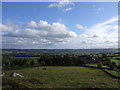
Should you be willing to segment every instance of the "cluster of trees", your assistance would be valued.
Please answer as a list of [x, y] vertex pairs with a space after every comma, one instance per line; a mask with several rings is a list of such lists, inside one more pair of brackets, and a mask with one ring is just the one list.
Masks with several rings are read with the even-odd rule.
[[2, 64], [3, 68], [10, 67], [23, 66], [29, 66], [38, 65], [36, 61], [37, 60], [31, 60], [29, 57], [25, 58], [19, 58], [13, 57], [7, 56], [9, 57], [2, 57]]
[[111, 61], [110, 58], [106, 57], [105, 60], [104, 64], [110, 67], [111, 69], [120, 68], [120, 65], [117, 66], [116, 63]]
[[84, 59], [79, 57], [74, 57], [70, 55], [63, 55], [65, 56], [57, 55], [41, 55], [40, 57], [36, 59], [37, 58], [30, 59], [32, 58], [27, 57], [19, 58], [17, 58], [13, 56], [3, 56], [2, 59], [2, 65], [3, 67], [7, 67], [22, 66], [84, 66], [86, 63]]
[[[120, 64], [118, 67], [115, 62], [111, 62], [110, 57], [107, 56], [107, 54], [95, 55], [97, 56], [91, 55], [78, 55], [80, 56], [65, 54], [67, 55], [48, 55], [50, 54], [39, 55], [39, 57], [37, 58], [31, 58], [33, 59], [29, 58], [32, 57], [30, 56], [25, 57], [24, 55], [20, 54], [21, 57], [21, 55], [24, 57], [20, 58], [22, 57], [18, 58], [16, 58], [16, 54], [15, 56], [13, 55], [3, 55], [2, 60], [2, 64], [3, 68], [9, 67], [24, 66], [85, 66], [87, 64], [98, 64], [98, 68], [102, 68], [102, 65], [106, 65], [110, 67], [112, 69], [116, 68], [120, 68]], [[19, 57], [19, 55], [17, 54], [18, 56], [17, 57]], [[31, 56], [33, 57], [35, 57], [35, 56]]]
[[[102, 55], [102, 60], [97, 64], [98, 66], [98, 68], [102, 68], [103, 65], [106, 65], [112, 69], [120, 69], [120, 65], [116, 65], [116, 63], [111, 61], [111, 60], [109, 59], [113, 57], [109, 57], [105, 55], [103, 57]], [[119, 61], [119, 58], [115, 58], [118, 59]], [[118, 63], [119, 63], [119, 62], [118, 61]]]
[[47, 65], [52, 66], [50, 65], [55, 66], [84, 66], [86, 63], [84, 59], [78, 57], [74, 57], [69, 55], [59, 56], [61, 55], [48, 56], [50, 55], [45, 56], [47, 55], [43, 55], [43, 57], [42, 55], [40, 59], [38, 59], [38, 61], [39, 63], [46, 66]]

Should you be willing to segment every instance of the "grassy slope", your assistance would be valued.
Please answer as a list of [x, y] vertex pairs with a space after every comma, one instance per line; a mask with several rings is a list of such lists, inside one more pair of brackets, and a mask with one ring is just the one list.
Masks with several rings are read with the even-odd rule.
[[[117, 88], [118, 86], [118, 80], [116, 79], [114, 79], [107, 75], [102, 71], [98, 69], [94, 69], [85, 67], [63, 67], [57, 66], [59, 67], [46, 67], [48, 68], [47, 70], [43, 70], [42, 67], [28, 68], [20, 70], [17, 70], [5, 71], [5, 75], [7, 75], [3, 78], [3, 82], [4, 86], [2, 87], [9, 87], [13, 86], [14, 87], [15, 85], [20, 87], [37, 88], [85, 88], [93, 87], [110, 88]], [[9, 77], [9, 74], [12, 72], [17, 72], [22, 74], [26, 77], [21, 78], [17, 77]]]
[[119, 76], [118, 77], [120, 76], [120, 72], [118, 72], [114, 70], [109, 70], [105, 69], [106, 71], [115, 76]]
[[116, 63], [116, 65], [120, 65], [120, 60], [112, 59], [111, 60], [111, 61]]
[[[116, 63], [116, 65], [120, 65], [120, 60], [119, 60], [115, 58], [117, 57], [113, 57], [111, 60], [111, 61]], [[120, 57], [118, 57], [116, 58], [120, 58]]]

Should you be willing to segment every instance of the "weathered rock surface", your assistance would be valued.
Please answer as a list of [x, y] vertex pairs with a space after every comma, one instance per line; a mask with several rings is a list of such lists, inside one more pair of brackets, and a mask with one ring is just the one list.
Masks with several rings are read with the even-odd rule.
[[14, 72], [9, 75], [12, 77], [24, 77], [24, 76], [18, 73], [17, 73]]

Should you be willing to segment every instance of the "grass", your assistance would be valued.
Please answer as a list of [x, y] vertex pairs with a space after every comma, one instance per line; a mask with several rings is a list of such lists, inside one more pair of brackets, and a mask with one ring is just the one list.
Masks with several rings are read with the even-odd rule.
[[34, 59], [39, 59], [41, 57], [15, 57], [19, 59], [20, 58], [21, 59], [25, 58]]
[[97, 64], [86, 64], [86, 66], [90, 66], [97, 67]]
[[[86, 66], [98, 67], [97, 64], [86, 64]], [[102, 65], [103, 68], [108, 68], [108, 66], [106, 65]]]
[[120, 77], [120, 72], [113, 70], [109, 70], [105, 69], [106, 71], [115, 76], [116, 76]]
[[[116, 56], [115, 58], [114, 56], [111, 60], [110, 58], [111, 62], [115, 62], [117, 64], [115, 65], [120, 65], [120, 60], [116, 59]], [[117, 57], [117, 58], [120, 58], [120, 57]]]
[[[35, 88], [90, 88], [94, 87], [101, 88], [117, 88], [118, 86], [118, 80], [110, 77], [109, 75], [105, 74], [102, 70], [98, 69], [94, 69], [86, 67], [81, 67], [75, 66], [77, 67], [69, 66], [50, 66], [46, 66], [47, 70], [44, 70], [43, 67], [25, 68], [26, 69], [17, 70], [3, 71], [5, 72], [5, 76], [3, 78], [3, 88], [15, 87], [19, 88], [17, 87]], [[24, 75], [24, 77], [23, 78], [17, 77], [11, 77], [9, 76], [11, 72], [16, 72]]]

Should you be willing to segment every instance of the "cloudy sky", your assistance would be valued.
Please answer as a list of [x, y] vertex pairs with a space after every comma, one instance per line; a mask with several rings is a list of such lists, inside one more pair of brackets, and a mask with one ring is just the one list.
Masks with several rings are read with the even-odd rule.
[[7, 2], [3, 2], [2, 7], [2, 17], [3, 21], [0, 25], [0, 30], [2, 30], [2, 47], [5, 49], [78, 49], [109, 48], [117, 48], [118, 44], [118, 24], [117, 26], [118, 18], [118, 3], [116, 2], [70, 2], [67, 0], [62, 0], [59, 2], [35, 2], [37, 3], [29, 2], [13, 2], [9, 3]]

